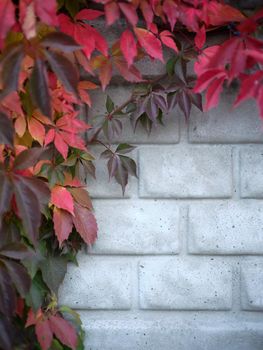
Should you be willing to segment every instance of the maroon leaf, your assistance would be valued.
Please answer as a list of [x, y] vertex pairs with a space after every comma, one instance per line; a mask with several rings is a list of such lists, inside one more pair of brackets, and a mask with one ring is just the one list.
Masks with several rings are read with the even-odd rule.
[[4, 98], [6, 96], [11, 92], [17, 90], [18, 86], [18, 82], [20, 69], [21, 65], [24, 55], [23, 46], [20, 44], [11, 47], [7, 50], [1, 61], [2, 67], [1, 71], [2, 73], [2, 79], [3, 89], [0, 95], [0, 98]]
[[15, 311], [16, 301], [16, 296], [15, 291], [12, 285], [12, 281], [5, 267], [1, 264], [0, 265], [0, 312], [7, 316], [11, 316], [13, 315]]
[[0, 250], [0, 255], [10, 258], [15, 259], [21, 260], [27, 258], [32, 255], [30, 251], [28, 250], [27, 246], [22, 243], [17, 242], [15, 243], [10, 243], [8, 244], [3, 246]]
[[14, 169], [17, 170], [21, 170], [26, 169], [35, 165], [39, 160], [48, 159], [48, 152], [47, 154], [48, 149], [47, 148], [37, 147], [32, 147], [32, 148], [22, 151], [16, 158], [14, 162]]
[[137, 147], [128, 144], [126, 143], [122, 143], [121, 145], [120, 143], [116, 149], [116, 153], [125, 154], [130, 152], [134, 150]]
[[190, 115], [191, 107], [191, 102], [190, 98], [187, 93], [183, 90], [184, 91], [178, 92], [178, 103], [180, 108], [184, 113], [186, 120], [188, 120]]
[[128, 172], [129, 173], [133, 176], [137, 177], [137, 169], [135, 161], [129, 157], [125, 156], [120, 156], [120, 158], [122, 165]]
[[46, 117], [47, 115], [50, 119], [51, 117], [51, 110], [50, 97], [47, 80], [47, 73], [46, 68], [43, 61], [40, 59], [36, 59], [32, 74], [29, 81], [30, 93], [35, 104]]
[[26, 295], [29, 291], [31, 283], [31, 279], [26, 270], [24, 266], [17, 262], [5, 259], [4, 263], [9, 274], [17, 290], [22, 297], [25, 297]]
[[15, 175], [13, 183], [14, 183], [14, 187], [15, 197], [20, 217], [27, 233], [33, 244], [36, 245], [40, 223], [41, 216], [39, 199], [29, 185], [23, 178], [22, 176]]
[[77, 97], [78, 97], [78, 92], [77, 88], [78, 82], [78, 73], [75, 67], [66, 57], [59, 53], [50, 51], [51, 50], [45, 50], [45, 54], [50, 65], [55, 74], [56, 74], [61, 82], [64, 86], [66, 90], [72, 93]]
[[126, 168], [127, 167], [124, 167], [119, 156], [117, 156], [116, 159], [117, 164], [117, 168], [115, 176], [116, 181], [121, 185], [123, 194], [124, 195], [126, 184], [127, 186], [128, 180], [128, 172]]
[[54, 210], [53, 217], [54, 227], [55, 233], [59, 242], [60, 247], [64, 240], [67, 240], [72, 230], [73, 226], [72, 215], [65, 210], [61, 209], [55, 207]]
[[86, 243], [90, 245], [94, 243], [97, 237], [97, 225], [96, 220], [92, 212], [86, 208], [75, 202], [74, 205], [75, 211], [74, 209], [75, 217], [73, 217], [73, 222], [77, 231], [85, 242]]
[[0, 126], [1, 124], [0, 131], [0, 142], [1, 144], [5, 144], [11, 146], [13, 146], [14, 130], [13, 124], [12, 123], [10, 119], [5, 114], [0, 111]]
[[64, 33], [60, 32], [51, 32], [44, 37], [41, 42], [42, 45], [49, 48], [56, 49], [60, 50], [64, 52], [70, 52], [75, 51], [81, 49], [81, 48], [72, 37]]
[[[13, 192], [11, 183], [9, 179], [4, 172], [0, 172], [0, 221], [1, 219], [2, 221], [2, 216], [5, 212], [9, 210], [12, 193]], [[0, 222], [0, 228], [1, 226], [1, 221]]]

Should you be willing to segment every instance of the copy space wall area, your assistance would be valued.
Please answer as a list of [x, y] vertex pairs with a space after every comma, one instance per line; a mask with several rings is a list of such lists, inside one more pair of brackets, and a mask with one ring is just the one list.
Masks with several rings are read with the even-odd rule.
[[[218, 108], [203, 114], [196, 109], [192, 110], [190, 121], [186, 123], [181, 112], [176, 109], [172, 112], [165, 127], [159, 126], [149, 137], [140, 127], [134, 135], [128, 120], [126, 124], [120, 141], [130, 142], [138, 146], [132, 155], [137, 160], [139, 179], [131, 178], [123, 198], [120, 186], [113, 181], [109, 183], [104, 161], [97, 159], [97, 180], [88, 179], [88, 188], [94, 200], [94, 207], [99, 227], [98, 240], [90, 250], [79, 255], [79, 267], [70, 265], [63, 285], [60, 290], [60, 304], [64, 303], [79, 311], [86, 331], [86, 349], [97, 350], [143, 350], [263, 350], [263, 139], [263, 125], [255, 105], [251, 102], [232, 110], [234, 91], [230, 90], [223, 95]], [[117, 104], [125, 100], [130, 92], [128, 88], [120, 84], [108, 89], [108, 93]], [[92, 114], [101, 113], [102, 100], [106, 97], [95, 93]], [[101, 150], [98, 146], [90, 149], [97, 156]]]

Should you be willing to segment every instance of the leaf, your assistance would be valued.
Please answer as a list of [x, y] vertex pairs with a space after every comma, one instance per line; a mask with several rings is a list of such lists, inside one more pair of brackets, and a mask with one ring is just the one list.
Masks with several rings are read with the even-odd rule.
[[51, 50], [45, 50], [45, 54], [50, 65], [55, 74], [56, 74], [61, 82], [64, 86], [67, 91], [73, 93], [77, 98], [78, 96], [78, 92], [77, 88], [78, 82], [78, 73], [75, 67], [66, 57], [59, 53], [50, 51]]
[[92, 212], [86, 208], [75, 202], [74, 205], [75, 210], [74, 211], [75, 217], [73, 217], [73, 222], [77, 231], [84, 241], [86, 243], [90, 245], [94, 243], [97, 237], [97, 225], [96, 220]]
[[129, 173], [133, 176], [137, 177], [137, 169], [136, 164], [134, 160], [126, 156], [120, 156], [120, 158], [122, 165], [128, 172]]
[[33, 139], [39, 142], [39, 143], [42, 147], [44, 142], [46, 132], [45, 129], [44, 125], [37, 120], [36, 118], [32, 117], [28, 120], [28, 130]]
[[5, 259], [4, 263], [10, 276], [16, 288], [20, 295], [24, 298], [29, 291], [31, 283], [31, 279], [26, 270], [24, 266], [17, 262]]
[[37, 58], [31, 75], [29, 80], [29, 84], [30, 94], [35, 105], [38, 107], [42, 114], [50, 118], [51, 118], [51, 110], [50, 97], [47, 80], [47, 72], [44, 63], [41, 59]]
[[202, 49], [202, 48], [204, 45], [206, 41], [206, 32], [204, 24], [199, 31], [197, 33], [194, 40], [195, 44], [198, 49]]
[[104, 13], [101, 11], [90, 9], [83, 9], [76, 15], [75, 20], [94, 20], [103, 15]]
[[127, 29], [122, 34], [120, 38], [120, 48], [128, 64], [128, 66], [131, 66], [133, 64], [134, 60], [137, 55], [137, 45], [135, 41], [134, 37], [131, 31]]
[[92, 210], [93, 208], [88, 192], [83, 188], [70, 188], [69, 190], [73, 197], [76, 202], [82, 206], [88, 208], [86, 209]]
[[3, 316], [0, 315], [0, 342], [3, 349], [8, 350], [13, 350], [13, 346], [12, 345], [14, 337], [12, 330], [13, 330], [13, 326], [7, 317]]
[[37, 198], [40, 207], [40, 211], [44, 214], [45, 208], [49, 202], [50, 196], [50, 191], [48, 186], [46, 182], [35, 177], [22, 177], [22, 181], [31, 189]]
[[160, 38], [163, 44], [172, 49], [177, 53], [179, 51], [174, 40], [173, 39], [173, 34], [167, 30], [165, 30], [160, 33]]
[[67, 321], [61, 317], [57, 315], [51, 315], [49, 319], [50, 325], [51, 328], [56, 337], [61, 341], [61, 343], [67, 346], [71, 349], [75, 350], [77, 346], [77, 336], [76, 331], [72, 325]]
[[0, 133], [0, 143], [8, 145], [12, 147], [13, 145], [14, 133], [15, 133], [13, 125], [11, 121], [7, 115], [0, 111], [0, 126], [1, 124]]
[[116, 181], [121, 185], [123, 194], [124, 195], [126, 184], [127, 186], [128, 180], [128, 172], [126, 168], [127, 167], [124, 167], [121, 161], [120, 157], [116, 157], [117, 167], [116, 173], [115, 176]]
[[101, 66], [99, 74], [99, 78], [101, 82], [103, 91], [104, 91], [108, 84], [109, 84], [112, 74], [112, 65], [110, 61], [107, 61]]
[[37, 15], [40, 19], [43, 22], [51, 26], [57, 26], [58, 22], [56, 13], [57, 9], [57, 4], [56, 0], [44, 0], [46, 1], [40, 0], [34, 0], [35, 6], [35, 10]]
[[52, 291], [57, 295], [59, 287], [63, 281], [67, 270], [67, 262], [65, 258], [61, 256], [53, 257], [49, 256], [44, 259], [44, 260], [40, 262], [39, 266], [42, 273], [42, 276], [44, 281], [51, 291]]
[[81, 46], [77, 44], [75, 40], [70, 36], [64, 33], [60, 32], [51, 32], [46, 35], [41, 41], [42, 46], [51, 48], [52, 49], [56, 49], [60, 50], [64, 52], [72, 52], [81, 49]]
[[74, 205], [72, 196], [70, 192], [65, 188], [61, 186], [55, 186], [51, 191], [51, 198], [50, 203], [54, 205], [58, 208], [63, 209], [70, 213], [70, 214], [74, 215]]
[[2, 225], [2, 215], [10, 209], [10, 203], [12, 195], [13, 192], [11, 183], [9, 179], [5, 174], [4, 172], [0, 172], [0, 229]]
[[24, 180], [22, 176], [14, 175], [14, 189], [16, 202], [18, 207], [19, 215], [22, 221], [24, 227], [29, 237], [35, 246], [37, 242], [38, 232], [40, 224], [41, 215], [40, 210], [40, 205], [39, 200], [33, 190], [29, 187], [28, 183]]
[[221, 78], [214, 80], [208, 88], [206, 94], [206, 103], [204, 109], [206, 111], [218, 105], [219, 97], [221, 92], [223, 88], [223, 84], [225, 79], [226, 78], [222, 77]]
[[15, 159], [13, 167], [16, 170], [21, 170], [29, 168], [35, 165], [40, 160], [48, 159], [49, 153], [48, 155], [48, 150], [47, 148], [37, 147], [32, 147], [32, 148], [22, 151]]
[[115, 57], [114, 60], [115, 65], [124, 79], [130, 82], [142, 82], [143, 80], [143, 79], [139, 70], [133, 65], [129, 67], [128, 66], [127, 62], [122, 58], [124, 57]]
[[0, 3], [0, 48], [2, 48], [2, 46], [4, 39], [5, 39], [8, 32], [12, 27], [15, 23], [15, 7], [11, 0], [1, 0]]
[[1, 68], [2, 82], [2, 86], [3, 90], [1, 92], [0, 97], [1, 99], [8, 95], [11, 92], [17, 90], [18, 86], [18, 82], [20, 69], [21, 65], [24, 55], [23, 46], [20, 44], [14, 45], [8, 48], [5, 53], [2, 57], [1, 62], [2, 66]]
[[108, 25], [112, 25], [120, 16], [120, 12], [118, 4], [115, 2], [109, 2], [105, 4], [104, 7], [106, 19], [106, 21]]
[[138, 20], [138, 16], [136, 10], [133, 5], [121, 2], [120, 1], [119, 6], [121, 10], [124, 14], [125, 16], [132, 26], [135, 26], [137, 24]]
[[67, 240], [71, 232], [73, 227], [73, 223], [71, 214], [66, 211], [62, 209], [54, 208], [53, 214], [53, 218], [54, 226], [55, 233], [59, 242], [60, 247], [64, 240]]
[[134, 150], [136, 147], [126, 143], [121, 143], [123, 144], [119, 144], [118, 147], [117, 147], [115, 152], [117, 153], [124, 154], [128, 153]]
[[3, 246], [0, 250], [0, 255], [10, 258], [14, 259], [21, 260], [25, 259], [32, 255], [27, 246], [22, 243], [18, 242], [14, 243], [10, 243], [6, 245]]
[[43, 350], [49, 350], [52, 342], [53, 336], [50, 326], [49, 320], [44, 318], [39, 320], [38, 320], [35, 326], [35, 330], [37, 337], [39, 344], [40, 342], [41, 348]]
[[113, 111], [114, 107], [114, 103], [110, 97], [111, 96], [107, 95], [106, 104], [106, 108], [108, 113], [111, 113]]
[[191, 102], [190, 98], [187, 93], [183, 90], [184, 91], [178, 92], [177, 96], [177, 100], [180, 108], [184, 113], [186, 121], [187, 120], [189, 120], [191, 108]]
[[11, 279], [5, 267], [1, 264], [0, 265], [0, 312], [1, 312], [8, 317], [12, 316], [13, 315], [15, 311], [16, 301], [16, 296], [14, 288], [13, 288]]
[[147, 30], [142, 28], [139, 28], [135, 27], [134, 30], [140, 44], [151, 57], [161, 60], [163, 62], [162, 46], [160, 41], [154, 34]]
[[26, 303], [33, 308], [35, 312], [41, 307], [47, 294], [47, 288], [44, 283], [42, 279], [42, 275], [39, 271], [33, 278], [30, 290], [26, 298]]

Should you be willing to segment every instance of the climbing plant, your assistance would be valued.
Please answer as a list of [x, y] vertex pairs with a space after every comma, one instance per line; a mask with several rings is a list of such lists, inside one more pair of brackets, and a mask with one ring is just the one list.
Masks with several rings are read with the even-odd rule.
[[[110, 142], [121, 134], [124, 118], [129, 119], [135, 131], [139, 123], [149, 133], [154, 126], [163, 124], [167, 113], [177, 106], [188, 121], [192, 106], [203, 110], [201, 92], [205, 97], [204, 110], [217, 106], [223, 88], [235, 82], [240, 86], [233, 107], [252, 97], [257, 101], [260, 115], [263, 119], [263, 42], [260, 36], [263, 22], [263, 10], [246, 12], [217, 0], [75, 0], [0, 0], [0, 7], [0, 252], [0, 349], [83, 349], [84, 334], [78, 314], [66, 306], [61, 306], [57, 300], [57, 292], [66, 272], [67, 262], [77, 263], [76, 254], [85, 244], [92, 245], [97, 237], [97, 226], [86, 184], [91, 176], [95, 177], [94, 157], [89, 147], [90, 143], [104, 146], [101, 156], [106, 159], [109, 176], [119, 182], [124, 193], [129, 175], [136, 176], [136, 163], [127, 155], [135, 148], [126, 142], [112, 147]], [[131, 96], [119, 106], [106, 94], [113, 75], [119, 75], [133, 86]], [[143, 59], [162, 61], [167, 72], [153, 80], [141, 73], [136, 64]], [[89, 119], [89, 109], [93, 107], [90, 90], [102, 89], [106, 95], [105, 114]], [[107, 28], [119, 24], [119, 35], [113, 43], [95, 27], [100, 22]], [[188, 67], [194, 61], [194, 71]]]

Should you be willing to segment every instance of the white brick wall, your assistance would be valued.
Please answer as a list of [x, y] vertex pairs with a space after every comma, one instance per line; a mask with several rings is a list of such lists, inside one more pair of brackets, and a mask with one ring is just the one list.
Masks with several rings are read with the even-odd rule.
[[[175, 110], [167, 127], [158, 129], [149, 137], [140, 130], [134, 137], [127, 122], [123, 139], [139, 146], [133, 156], [138, 159], [139, 181], [133, 178], [123, 199], [120, 187], [113, 183], [109, 184], [106, 169], [98, 161], [97, 182], [90, 181], [89, 189], [94, 199], [94, 204], [99, 226], [99, 239], [87, 256], [84, 252], [79, 256], [79, 267], [70, 266], [63, 286], [60, 291], [60, 302], [65, 303], [80, 311], [87, 334], [86, 350], [263, 350], [263, 127], [253, 103], [243, 105], [238, 109], [231, 111], [232, 94], [225, 94], [219, 108], [203, 115], [194, 108], [189, 125], [185, 124], [180, 112]], [[118, 86], [109, 89], [109, 95], [120, 104], [128, 93], [126, 87]], [[101, 96], [96, 95], [95, 113], [101, 113]], [[100, 150], [96, 146], [94, 154]]]

